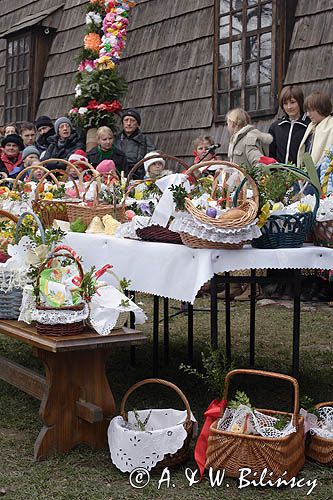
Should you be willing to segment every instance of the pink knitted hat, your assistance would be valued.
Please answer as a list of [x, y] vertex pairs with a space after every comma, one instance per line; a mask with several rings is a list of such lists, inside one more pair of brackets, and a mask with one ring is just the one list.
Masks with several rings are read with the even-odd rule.
[[116, 170], [116, 168], [115, 164], [113, 160], [102, 160], [98, 165], [96, 168], [96, 170], [100, 173], [108, 173], [112, 171]]

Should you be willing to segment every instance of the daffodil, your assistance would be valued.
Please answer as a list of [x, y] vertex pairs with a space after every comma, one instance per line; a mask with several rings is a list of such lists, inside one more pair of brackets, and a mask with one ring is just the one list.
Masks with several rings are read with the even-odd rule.
[[312, 211], [312, 209], [310, 205], [308, 204], [303, 203], [299, 203], [297, 207], [298, 212], [304, 213]]
[[142, 200], [143, 198], [143, 191], [138, 189], [135, 189], [134, 198], [137, 200]]
[[258, 219], [257, 225], [259, 228], [263, 227], [270, 215], [270, 206], [269, 202], [268, 202], [264, 204], [261, 210], [261, 212], [259, 216], [259, 221]]
[[44, 199], [47, 200], [52, 200], [53, 198], [53, 194], [51, 192], [47, 192], [46, 194], [45, 192]]

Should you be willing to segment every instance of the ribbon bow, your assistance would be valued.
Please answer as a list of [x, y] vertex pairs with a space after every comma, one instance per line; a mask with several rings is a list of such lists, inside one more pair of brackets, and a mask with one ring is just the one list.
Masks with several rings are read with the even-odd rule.
[[208, 443], [209, 431], [210, 427], [214, 420], [220, 417], [227, 405], [227, 400], [213, 400], [205, 411], [204, 416], [205, 417], [204, 424], [201, 431], [196, 444], [194, 454], [196, 462], [200, 472], [200, 478], [203, 474], [205, 469], [206, 456], [206, 452]]

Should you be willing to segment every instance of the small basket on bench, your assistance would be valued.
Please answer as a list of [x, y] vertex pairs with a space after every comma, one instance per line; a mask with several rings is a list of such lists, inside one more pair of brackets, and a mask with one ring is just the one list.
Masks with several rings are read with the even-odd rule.
[[[307, 436], [305, 453], [306, 457], [319, 463], [326, 466], [333, 467], [333, 440], [314, 433], [311, 430]], [[330, 419], [332, 423], [333, 417], [333, 401], [316, 404], [315, 408], [318, 410], [329, 407], [330, 415]]]

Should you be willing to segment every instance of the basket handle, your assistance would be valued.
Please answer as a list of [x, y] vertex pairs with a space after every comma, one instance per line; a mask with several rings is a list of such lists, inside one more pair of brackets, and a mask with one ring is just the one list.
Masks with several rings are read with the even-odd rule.
[[[27, 167], [20, 171], [17, 176], [14, 180], [13, 187], [13, 189], [16, 189], [18, 182], [23, 176], [23, 174], [25, 174], [31, 171], [31, 170], [35, 170], [39, 169], [43, 171], [45, 173], [52, 172], [47, 169], [47, 168], [43, 166], [38, 164], [39, 165], [33, 165], [29, 167]], [[56, 178], [52, 173], [50, 176], [55, 183], [57, 179]]]
[[45, 231], [43, 226], [39, 218], [36, 213], [27, 211], [23, 213], [22, 213], [19, 218], [17, 222], [15, 233], [15, 243], [19, 243], [19, 230], [21, 225], [23, 221], [28, 215], [32, 216], [37, 224], [39, 230], [40, 230], [42, 242], [44, 245], [46, 242]]
[[[59, 245], [51, 252], [40, 266], [38, 272], [36, 282], [36, 292], [37, 290], [36, 301], [37, 305], [40, 305], [40, 279], [42, 271], [49, 266], [50, 262], [55, 258], [64, 257], [68, 258], [72, 260], [76, 263], [79, 273], [81, 281], [84, 275], [82, 266], [78, 256], [71, 248], [64, 245]], [[68, 253], [58, 253], [62, 251], [66, 251]]]
[[18, 217], [11, 213], [4, 210], [0, 209], [0, 218], [4, 218], [3, 217], [7, 218], [13, 222], [16, 223], [18, 222]]
[[322, 186], [322, 193], [325, 195], [327, 195], [327, 191], [328, 185], [329, 176], [333, 173], [333, 164], [330, 164], [327, 169], [324, 175]]
[[125, 412], [125, 407], [127, 400], [132, 393], [138, 388], [142, 386], [150, 383], [163, 385], [168, 387], [174, 390], [179, 396], [183, 402], [185, 406], [187, 412], [186, 421], [191, 422], [191, 411], [188, 400], [182, 391], [174, 384], [168, 381], [161, 379], [153, 378], [149, 378], [138, 382], [131, 387], [127, 391], [123, 397], [120, 406], [120, 413], [124, 420], [128, 421], [128, 416], [126, 410]]
[[[149, 159], [158, 158], [168, 159], [180, 164], [181, 165], [187, 170], [189, 169], [189, 166], [182, 160], [174, 156], [169, 155], [161, 151], [156, 151], [156, 156], [155, 154], [149, 157]], [[128, 174], [126, 183], [125, 188], [125, 193], [133, 176], [136, 171], [143, 165], [146, 160], [147, 162], [147, 158], [142, 158], [141, 160], [134, 165]]]
[[263, 377], [267, 377], [276, 379], [283, 380], [290, 382], [293, 386], [294, 392], [294, 401], [293, 418], [295, 423], [297, 420], [297, 416], [299, 413], [299, 386], [298, 382], [295, 378], [288, 375], [278, 373], [274, 372], [269, 372], [261, 370], [241, 369], [231, 370], [227, 375], [226, 374], [224, 388], [223, 399], [228, 400], [228, 393], [230, 381], [235, 375], [243, 374], [246, 375], [254, 375]]
[[14, 185], [15, 181], [15, 179], [9, 177], [5, 177], [0, 179], [0, 185], [5, 183], [9, 183], [13, 185]]
[[[39, 197], [39, 192], [40, 194], [42, 184], [45, 180], [47, 177], [52, 176], [53, 180], [55, 178], [54, 173], [59, 173], [68, 178], [71, 180], [74, 186], [76, 193], [77, 198], [80, 198], [80, 195], [76, 180], [75, 180], [73, 176], [66, 171], [64, 171], [59, 169], [55, 169], [53, 170], [48, 172], [44, 174], [38, 183], [36, 187], [35, 196], [35, 200], [37, 201]], [[56, 180], [56, 184], [58, 187], [59, 183], [58, 179], [56, 179]]]

